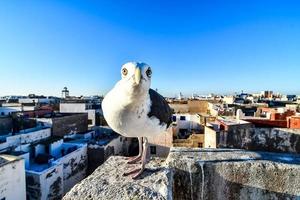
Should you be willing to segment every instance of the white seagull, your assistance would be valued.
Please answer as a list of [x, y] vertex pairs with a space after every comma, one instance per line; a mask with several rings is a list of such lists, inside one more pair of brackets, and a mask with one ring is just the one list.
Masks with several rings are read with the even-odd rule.
[[172, 111], [164, 98], [154, 90], [150, 89], [152, 72], [150, 66], [144, 63], [130, 62], [123, 65], [121, 69], [121, 73], [122, 79], [115, 84], [114, 88], [103, 98], [102, 107], [104, 116], [109, 126], [116, 132], [126, 137], [138, 137], [139, 143], [139, 152], [138, 156], [131, 158], [129, 162], [130, 164], [135, 163], [141, 160], [141, 167], [124, 174], [124, 175], [128, 175], [132, 174], [132, 178], [136, 178], [143, 172], [146, 163], [147, 145], [148, 142], [147, 137], [154, 137], [165, 132], [172, 122]]

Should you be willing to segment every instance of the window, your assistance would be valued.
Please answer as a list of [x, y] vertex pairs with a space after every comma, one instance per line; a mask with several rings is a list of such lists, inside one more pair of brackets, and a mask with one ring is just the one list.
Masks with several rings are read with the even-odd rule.
[[180, 116], [180, 120], [183, 121], [187, 120], [186, 119], [186, 117], [184, 116]]
[[184, 135], [189, 131], [186, 129], [179, 129], [179, 133], [183, 135]]
[[122, 137], [120, 137], [120, 142], [122, 142]]
[[176, 116], [172, 116], [172, 121], [175, 122], [176, 122]]
[[156, 146], [150, 146], [150, 154], [156, 154]]
[[203, 147], [203, 144], [202, 143], [198, 143], [198, 147], [201, 148]]

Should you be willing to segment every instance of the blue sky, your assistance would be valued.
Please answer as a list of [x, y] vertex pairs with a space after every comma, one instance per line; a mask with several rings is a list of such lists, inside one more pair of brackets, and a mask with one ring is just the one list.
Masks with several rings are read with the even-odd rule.
[[284, 93], [300, 93], [300, 5], [299, 1], [254, 0], [250, 1], [217, 1], [213, 0], [201, 1], [160, 1], [156, 0], [116, 1], [66, 1], [56, 0], [32, 1], [7, 0], [0, 3], [0, 95], [21, 94], [26, 95], [30, 93], [59, 96], [62, 89], [65, 85], [70, 89], [71, 95], [81, 95], [104, 94], [120, 79], [120, 66], [129, 61], [142, 61], [148, 63], [153, 69], [152, 88], [158, 88], [159, 92], [167, 96], [173, 96], [181, 91], [185, 96], [194, 93], [231, 93], [242, 90], [252, 92], [267, 89]]

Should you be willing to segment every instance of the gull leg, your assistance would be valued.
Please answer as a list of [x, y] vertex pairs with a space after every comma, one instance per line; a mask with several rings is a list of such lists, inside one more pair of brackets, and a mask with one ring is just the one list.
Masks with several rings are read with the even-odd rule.
[[133, 173], [134, 173], [132, 176], [133, 179], [135, 179], [139, 176], [141, 175], [145, 168], [146, 161], [147, 149], [148, 141], [146, 137], [144, 137], [143, 140], [143, 146], [142, 161], [141, 166], [140, 168], [135, 170], [136, 173], [132, 172]]
[[142, 156], [143, 148], [143, 139], [142, 137], [138, 137], [139, 145], [139, 154], [137, 156], [130, 158], [129, 158], [127, 163], [129, 164], [133, 164], [140, 160]]

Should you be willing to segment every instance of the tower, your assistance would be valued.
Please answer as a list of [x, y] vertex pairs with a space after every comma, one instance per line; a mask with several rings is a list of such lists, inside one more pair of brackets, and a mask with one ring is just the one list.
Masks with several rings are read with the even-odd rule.
[[64, 87], [62, 91], [62, 98], [68, 98], [69, 96], [69, 89], [68, 91], [67, 87]]

